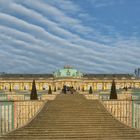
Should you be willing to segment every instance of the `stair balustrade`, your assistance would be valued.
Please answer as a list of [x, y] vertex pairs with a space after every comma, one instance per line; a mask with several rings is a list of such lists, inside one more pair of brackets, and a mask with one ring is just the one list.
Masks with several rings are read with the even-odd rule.
[[0, 135], [2, 135], [8, 132], [23, 126], [34, 116], [36, 115], [36, 114], [40, 109], [43, 106], [44, 102], [42, 101], [0, 101]]

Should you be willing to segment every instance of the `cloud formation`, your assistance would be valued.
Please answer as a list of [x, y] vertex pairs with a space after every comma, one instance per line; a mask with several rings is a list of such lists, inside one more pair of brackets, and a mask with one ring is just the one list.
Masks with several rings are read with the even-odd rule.
[[[68, 1], [60, 0], [59, 2], [56, 0], [51, 0], [47, 1], [41, 0], [29, 0], [31, 1], [25, 0], [26, 1], [18, 0], [0, 0], [0, 63], [1, 67], [0, 72], [17, 73], [51, 73], [57, 69], [62, 67], [67, 64], [71, 65], [75, 67], [84, 72], [95, 73], [132, 73], [135, 68], [139, 67], [140, 63], [139, 61], [140, 57], [139, 53], [140, 51], [140, 44], [139, 37], [131, 36], [123, 36], [118, 32], [114, 30], [112, 26], [106, 25], [100, 23], [98, 24], [98, 20], [93, 16], [88, 13], [77, 3], [73, 0], [66, 0]], [[104, 33], [103, 26], [108, 32], [112, 32], [113, 36]], [[90, 26], [87, 21], [94, 21], [96, 26]], [[101, 2], [94, 6], [99, 7], [106, 6]], [[89, 5], [88, 1], [86, 4]], [[95, 27], [99, 25], [98, 28]]]

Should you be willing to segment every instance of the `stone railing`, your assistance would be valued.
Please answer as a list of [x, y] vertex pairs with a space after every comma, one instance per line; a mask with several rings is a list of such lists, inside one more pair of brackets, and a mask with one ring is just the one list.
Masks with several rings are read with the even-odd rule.
[[109, 113], [113, 116], [118, 120], [128, 126], [131, 127], [138, 129], [140, 129], [140, 100], [132, 100], [132, 96], [127, 94], [119, 94], [119, 96], [117, 96], [121, 99], [115, 100], [109, 100], [109, 99], [108, 95], [107, 97], [103, 97], [102, 95], [85, 94], [85, 98], [87, 99], [94, 100], [100, 100], [100, 101]]
[[136, 100], [138, 101], [132, 101], [132, 127], [135, 128], [140, 129], [140, 100]]
[[44, 101], [0, 101], [0, 135], [4, 134], [15, 129], [23, 126], [29, 122], [41, 109], [45, 103]]
[[10, 101], [12, 102], [8, 102], [4, 101], [2, 102], [1, 100], [0, 105], [0, 135], [4, 134], [5, 133], [14, 129], [14, 102]]
[[109, 112], [117, 119], [126, 125], [132, 127], [132, 101], [122, 100], [106, 100], [101, 101], [101, 102], [108, 111]]
[[105, 97], [103, 97], [103, 95], [96, 94], [98, 95], [91, 94], [87, 94], [85, 95], [86, 99], [94, 100], [98, 100], [96, 99], [100, 100], [101, 104], [102, 103], [109, 113], [110, 113], [117, 119], [126, 125], [132, 127], [132, 101], [130, 100], [131, 98], [131, 96], [127, 94], [125, 95], [120, 94], [119, 97], [119, 98], [124, 99], [130, 99], [128, 100], [109, 100], [109, 95]]
[[14, 102], [14, 128], [18, 128], [24, 125], [34, 116], [35, 116], [36, 113], [40, 110], [43, 105], [44, 102], [42, 101], [16, 101], [18, 102]]

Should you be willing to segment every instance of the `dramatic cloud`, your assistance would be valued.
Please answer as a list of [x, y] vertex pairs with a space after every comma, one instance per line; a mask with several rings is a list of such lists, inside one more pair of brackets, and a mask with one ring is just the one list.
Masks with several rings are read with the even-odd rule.
[[[1, 67], [0, 72], [17, 73], [51, 73], [67, 64], [72, 65], [83, 72], [96, 73], [133, 73], [135, 68], [140, 67], [140, 38], [138, 30], [139, 24], [129, 25], [129, 15], [127, 20], [122, 21], [122, 26], [116, 23], [121, 16], [108, 24], [106, 21], [111, 21], [113, 17], [107, 16], [106, 20], [102, 17], [103, 11], [105, 7], [110, 7], [110, 13], [115, 4], [115, 0], [106, 0], [106, 2], [102, 2], [101, 0], [93, 0], [92, 3], [88, 0], [47, 0], [49, 1], [41, 0], [2, 0], [0, 2], [0, 65]], [[124, 21], [128, 26], [132, 26], [135, 28], [130, 28], [129, 32], [123, 32], [122, 28]], [[118, 8], [123, 6], [123, 2], [125, 4], [124, 11], [127, 7], [125, 0], [121, 3], [119, 0], [117, 4]], [[138, 23], [137, 17], [134, 18]], [[136, 7], [131, 7], [135, 10]], [[98, 9], [102, 10], [99, 13]], [[104, 13], [105, 16], [108, 13]]]

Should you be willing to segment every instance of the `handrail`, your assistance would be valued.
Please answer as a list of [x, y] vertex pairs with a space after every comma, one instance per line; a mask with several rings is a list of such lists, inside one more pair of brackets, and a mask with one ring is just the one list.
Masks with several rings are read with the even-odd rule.
[[16, 101], [9, 102], [5, 101], [7, 102], [0, 102], [2, 103], [0, 109], [1, 113], [0, 116], [1, 120], [0, 123], [1, 131], [0, 129], [1, 134], [0, 135], [3, 135], [8, 132], [16, 129], [26, 125], [31, 120], [39, 113], [47, 101]]
[[48, 101], [44, 101], [44, 102], [37, 112], [36, 112], [34, 116], [29, 119], [26, 123], [21, 126], [14, 129], [2, 135], [6, 135], [13, 132], [13, 131], [17, 131], [15, 130], [20, 129], [24, 127], [36, 118], [36, 117], [41, 111], [44, 107], [47, 102]]
[[[106, 111], [116, 120], [120, 122], [122, 124], [127, 127], [132, 128], [132, 124], [131, 126], [122, 121], [117, 117], [108, 109], [107, 108], [103, 102], [104, 101], [100, 100], [99, 101], [103, 106]], [[120, 100], [123, 101], [125, 100]], [[110, 101], [110, 100], [109, 99], [109, 101]], [[120, 118], [121, 118], [121, 117], [120, 116]]]

